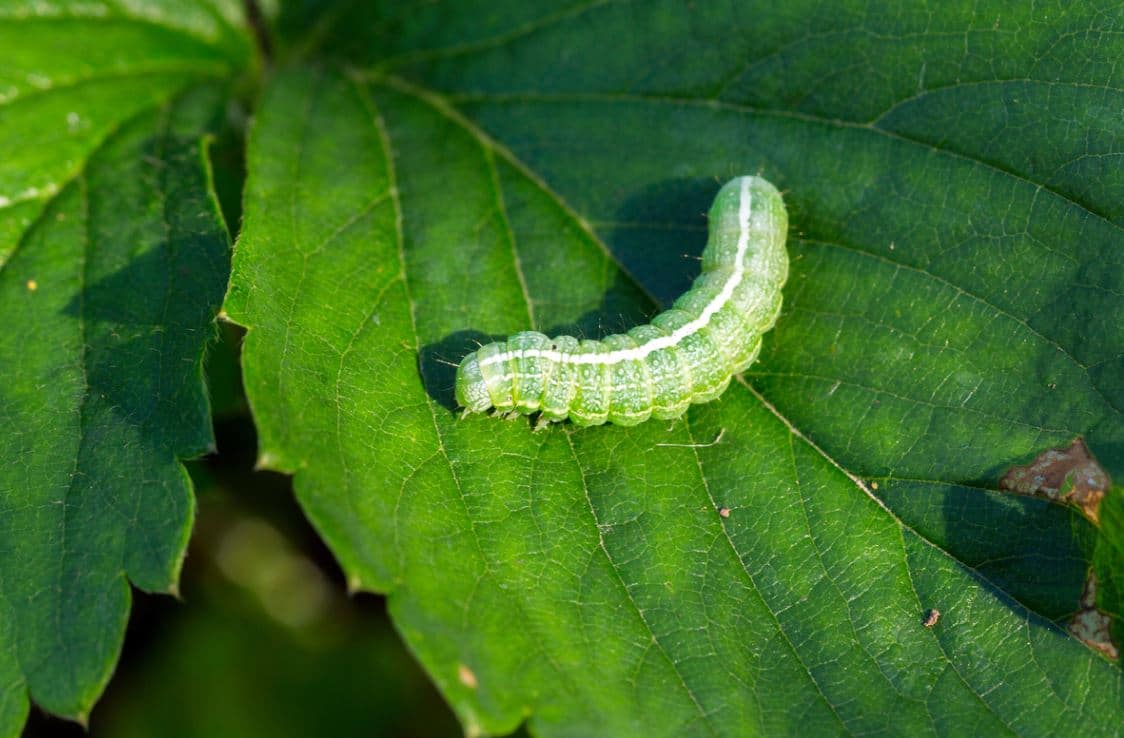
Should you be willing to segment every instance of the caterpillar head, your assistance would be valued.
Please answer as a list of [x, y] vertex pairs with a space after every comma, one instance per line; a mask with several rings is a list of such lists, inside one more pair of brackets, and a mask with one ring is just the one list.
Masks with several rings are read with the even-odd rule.
[[483, 376], [479, 366], [476, 351], [466, 356], [462, 361], [457, 370], [455, 389], [457, 403], [469, 411], [478, 413], [487, 411], [493, 405]]

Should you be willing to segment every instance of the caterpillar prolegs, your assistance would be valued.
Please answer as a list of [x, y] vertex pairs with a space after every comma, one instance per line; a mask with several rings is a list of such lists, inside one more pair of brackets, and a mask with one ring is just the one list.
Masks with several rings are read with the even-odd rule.
[[513, 411], [525, 414], [540, 412], [544, 421], [570, 420], [580, 426], [604, 424], [635, 425], [652, 417], [667, 419], [679, 417], [691, 404], [711, 401], [724, 392], [733, 376], [749, 367], [759, 354], [763, 334], [773, 327], [781, 307], [781, 289], [787, 277], [788, 261], [786, 250], [787, 214], [780, 194], [772, 184], [757, 176], [735, 177], [720, 189], [709, 212], [709, 239], [702, 256], [702, 271], [689, 290], [649, 323], [601, 340], [582, 340], [569, 336], [550, 337], [536, 332], [519, 332], [506, 340], [487, 344], [464, 358], [457, 369], [456, 399], [468, 412]]

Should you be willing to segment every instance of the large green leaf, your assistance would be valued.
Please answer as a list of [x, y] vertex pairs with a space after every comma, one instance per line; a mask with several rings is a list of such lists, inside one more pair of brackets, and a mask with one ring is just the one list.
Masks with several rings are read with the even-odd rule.
[[229, 240], [212, 195], [203, 136], [225, 112], [225, 83], [217, 82], [247, 65], [250, 49], [245, 36], [229, 24], [236, 4], [164, 2], [117, 8], [99, 4], [10, 0], [0, 5], [0, 315], [5, 319], [0, 342], [0, 664], [0, 736], [17, 733], [28, 710], [28, 695], [46, 710], [82, 721], [110, 676], [120, 648], [130, 600], [129, 583], [150, 591], [174, 591], [193, 514], [190, 485], [178, 458], [204, 453], [213, 443], [201, 377], [202, 355], [229, 273]]
[[[998, 491], [1004, 470], [1081, 434], [1111, 475], [1124, 475], [1124, 237], [1120, 204], [1124, 42], [1118, 5], [921, 7], [914, 3], [464, 3], [345, 4], [317, 21], [316, 40], [363, 68], [344, 73], [298, 68], [277, 76], [264, 95], [251, 138], [245, 213], [226, 310], [248, 329], [243, 358], [247, 393], [260, 429], [262, 465], [295, 473], [299, 499], [357, 587], [389, 592], [394, 621], [472, 733], [509, 731], [527, 716], [538, 735], [832, 734], [1115, 734], [1122, 719], [1120, 671], [1063, 630], [1081, 595], [1094, 532], [1067, 508]], [[784, 311], [758, 365], [721, 398], [676, 422], [587, 429], [459, 417], [452, 405], [452, 367], [476, 340], [533, 326], [598, 335], [636, 323], [690, 283], [706, 233], [701, 214], [725, 177], [758, 172], [780, 185], [790, 206], [792, 271]], [[931, 629], [921, 622], [931, 608], [942, 614]]]

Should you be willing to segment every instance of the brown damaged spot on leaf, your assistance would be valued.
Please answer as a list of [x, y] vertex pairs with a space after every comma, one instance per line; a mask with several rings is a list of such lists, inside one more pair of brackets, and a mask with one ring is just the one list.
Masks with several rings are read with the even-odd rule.
[[1001, 479], [999, 485], [1001, 489], [1045, 498], [1074, 505], [1094, 523], [1099, 523], [1099, 506], [1110, 484], [1109, 477], [1096, 461], [1081, 438], [1076, 438], [1067, 448], [1045, 450], [1029, 465], [1012, 467]]
[[1081, 608], [1073, 617], [1068, 626], [1069, 631], [1088, 646], [1101, 652], [1110, 659], [1115, 660], [1119, 659], [1119, 651], [1111, 638], [1111, 617], [1096, 607], [1097, 580], [1095, 574], [1090, 570], [1080, 602]]

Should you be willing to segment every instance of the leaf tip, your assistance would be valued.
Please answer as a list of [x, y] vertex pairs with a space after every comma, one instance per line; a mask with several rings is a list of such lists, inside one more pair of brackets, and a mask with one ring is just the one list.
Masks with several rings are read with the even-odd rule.
[[270, 470], [275, 468], [278, 462], [278, 457], [271, 452], [267, 451], [260, 452], [254, 467], [255, 471]]
[[360, 577], [356, 574], [348, 574], [346, 585], [349, 596], [353, 596], [362, 591], [363, 589], [363, 585]]

